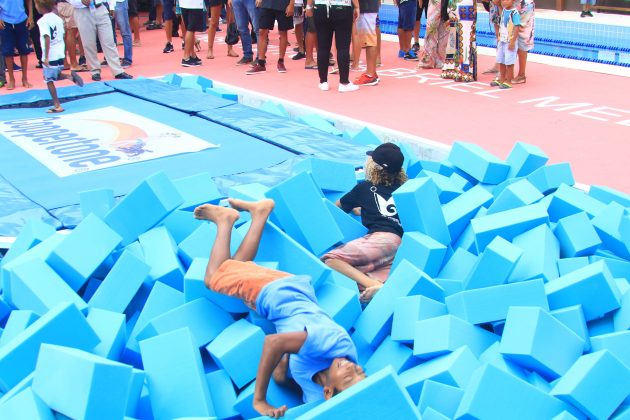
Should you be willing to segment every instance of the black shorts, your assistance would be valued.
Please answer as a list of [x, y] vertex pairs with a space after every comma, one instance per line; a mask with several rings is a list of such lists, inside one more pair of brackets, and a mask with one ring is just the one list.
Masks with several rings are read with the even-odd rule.
[[293, 16], [286, 17], [286, 11], [274, 10], [276, 9], [261, 8], [259, 16], [259, 29], [266, 29], [270, 30], [274, 29], [274, 24], [276, 20], [278, 23], [278, 31], [287, 31], [294, 28], [293, 21]]
[[181, 8], [182, 18], [187, 31], [198, 32], [204, 32], [204, 26], [205, 14], [203, 9], [191, 9]]
[[208, 8], [219, 6], [221, 6], [228, 3], [227, 2], [226, 0], [206, 0], [206, 4]]
[[138, 16], [137, 1], [138, 0], [128, 0], [128, 16], [131, 17], [136, 17]]
[[161, 0], [163, 6], [163, 10], [162, 15], [164, 21], [171, 20], [175, 20], [175, 0]]

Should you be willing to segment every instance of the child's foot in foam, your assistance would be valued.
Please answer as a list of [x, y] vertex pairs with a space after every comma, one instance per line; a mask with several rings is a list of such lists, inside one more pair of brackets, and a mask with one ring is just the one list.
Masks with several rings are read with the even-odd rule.
[[204, 204], [195, 208], [194, 213], [195, 218], [202, 220], [208, 220], [217, 223], [221, 221], [235, 222], [240, 216], [236, 210], [230, 208], [208, 204]]
[[254, 202], [231, 198], [228, 201], [231, 207], [236, 210], [241, 211], [246, 211], [252, 214], [261, 215], [266, 216], [270, 214], [273, 209], [275, 205], [274, 201], [270, 199], [266, 199]]
[[369, 303], [377, 292], [379, 291], [382, 286], [382, 284], [372, 286], [365, 289], [360, 295], [360, 302], [365, 304]]

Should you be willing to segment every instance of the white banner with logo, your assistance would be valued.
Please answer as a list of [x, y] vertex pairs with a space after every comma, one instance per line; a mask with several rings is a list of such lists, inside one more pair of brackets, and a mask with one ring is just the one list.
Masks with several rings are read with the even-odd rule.
[[0, 134], [21, 148], [59, 177], [64, 177], [80, 173], [186, 153], [191, 153], [219, 146], [159, 122], [112, 106], [81, 112], [27, 119], [0, 122]]

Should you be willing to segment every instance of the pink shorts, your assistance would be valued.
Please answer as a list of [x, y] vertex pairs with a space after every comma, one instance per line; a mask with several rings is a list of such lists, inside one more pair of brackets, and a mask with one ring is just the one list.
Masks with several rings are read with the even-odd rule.
[[401, 242], [401, 238], [396, 234], [388, 232], [374, 232], [349, 242], [325, 254], [320, 258], [324, 262], [329, 259], [335, 259], [343, 261], [351, 265], [360, 271], [377, 280], [382, 282], [386, 281], [397, 250]]

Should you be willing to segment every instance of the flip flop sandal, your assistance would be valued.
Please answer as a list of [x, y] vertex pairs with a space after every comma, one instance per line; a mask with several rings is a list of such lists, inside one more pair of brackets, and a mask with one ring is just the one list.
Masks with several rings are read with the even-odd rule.
[[511, 89], [512, 87], [512, 85], [508, 83], [504, 83], [506, 82], [502, 83], [501, 83], [499, 87], [501, 89]]
[[494, 79], [491, 83], [490, 81], [490, 86], [495, 87], [500, 87], [501, 85], [501, 83], [497, 80], [499, 79]]
[[56, 108], [51, 108], [46, 111], [48, 113], [60, 113], [64, 111], [63, 109], [60, 110]]
[[318, 66], [316, 65], [313, 65], [309, 66], [305, 66], [305, 69], [318, 69]]
[[522, 77], [518, 77], [512, 80], [512, 84], [525, 84], [526, 82], [526, 77], [524, 76]]

